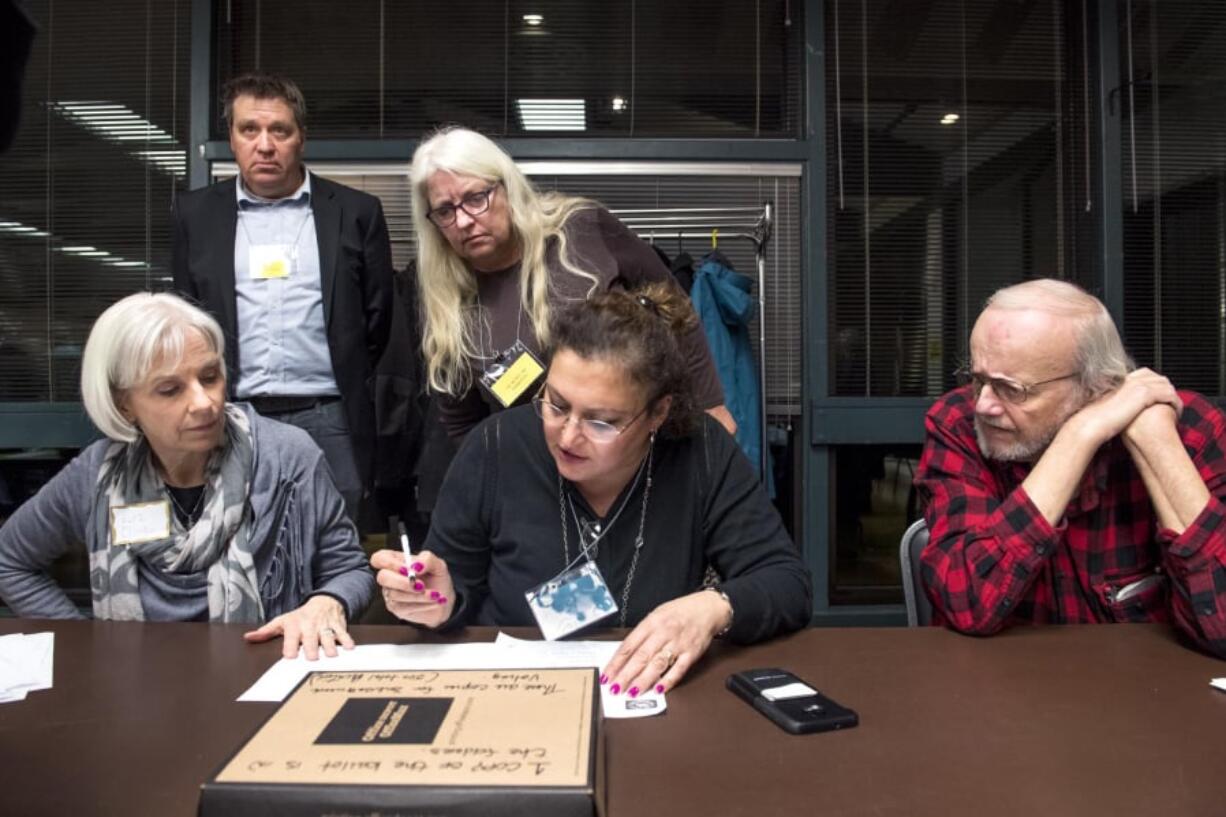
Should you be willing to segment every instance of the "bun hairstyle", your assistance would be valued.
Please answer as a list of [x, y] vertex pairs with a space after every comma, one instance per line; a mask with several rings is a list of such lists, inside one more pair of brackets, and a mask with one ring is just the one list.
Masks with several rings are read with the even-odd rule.
[[586, 300], [575, 302], [555, 312], [552, 321], [553, 352], [566, 349], [586, 359], [596, 359], [618, 363], [633, 381], [643, 386], [648, 396], [648, 407], [653, 408], [664, 397], [673, 398], [669, 414], [660, 431], [668, 436], [683, 436], [695, 430], [700, 415], [694, 396], [688, 363], [678, 340], [698, 326], [698, 319], [687, 296], [672, 283], [656, 283], [631, 291], [617, 289], [593, 295]]

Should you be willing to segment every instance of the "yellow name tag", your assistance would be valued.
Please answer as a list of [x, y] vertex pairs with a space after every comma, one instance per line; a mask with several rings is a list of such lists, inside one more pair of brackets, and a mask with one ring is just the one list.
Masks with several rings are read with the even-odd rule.
[[507, 369], [504, 374], [489, 385], [489, 389], [504, 406], [509, 406], [515, 403], [526, 390], [531, 387], [544, 369], [534, 356], [525, 353], [520, 355]]
[[110, 508], [111, 536], [111, 545], [120, 546], [143, 543], [169, 538], [171, 531], [170, 503], [166, 499]]
[[254, 245], [249, 248], [249, 258], [248, 267], [252, 278], [259, 280], [275, 279], [288, 277], [292, 270], [292, 256], [290, 250], [290, 245], [280, 244], [270, 244], [266, 245]]

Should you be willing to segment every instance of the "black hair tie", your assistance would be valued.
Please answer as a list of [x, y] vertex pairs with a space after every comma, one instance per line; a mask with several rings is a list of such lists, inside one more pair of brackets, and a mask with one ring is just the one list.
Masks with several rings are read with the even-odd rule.
[[646, 295], [640, 294], [635, 296], [639, 305], [647, 309], [658, 317], [661, 317], [660, 309], [657, 303]]

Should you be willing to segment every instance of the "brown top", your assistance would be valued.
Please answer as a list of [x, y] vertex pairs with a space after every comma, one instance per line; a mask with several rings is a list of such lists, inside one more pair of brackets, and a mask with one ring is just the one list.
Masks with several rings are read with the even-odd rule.
[[[1167, 625], [1117, 625], [1023, 628], [982, 640], [939, 629], [808, 629], [770, 643], [740, 648], [719, 642], [668, 698], [668, 712], [661, 717], [605, 723], [609, 817], [653, 815], [872, 815], [876, 817], [990, 815], [1218, 817], [1224, 810], [1226, 695], [1209, 687], [1211, 677], [1226, 675], [1226, 664], [1181, 646]], [[195, 813], [199, 787], [275, 708], [273, 704], [236, 703], [234, 699], [280, 657], [281, 642], [246, 645], [242, 626], [15, 620], [0, 620], [0, 633], [56, 631], [54, 688], [0, 707], [0, 812], [17, 815], [149, 815], [187, 817]], [[860, 726], [841, 732], [792, 737], [723, 688], [730, 672], [773, 666], [788, 669], [860, 715]], [[431, 643], [446, 639], [407, 627], [357, 626], [352, 629], [358, 642]], [[491, 640], [494, 629], [470, 629], [464, 639]]]
[[[596, 291], [606, 291], [614, 287], [629, 289], [657, 281], [672, 281], [671, 273], [652, 249], [603, 207], [580, 210], [565, 223], [568, 252], [575, 265], [597, 277]], [[529, 316], [524, 312], [520, 299], [520, 267], [518, 263], [504, 271], [476, 274], [479, 306], [485, 317], [485, 330], [480, 334], [481, 354], [488, 359], [473, 361], [474, 384], [489, 361], [519, 340], [544, 362], [548, 361], [535, 336]], [[724, 404], [722, 387], [701, 326], [697, 327], [682, 340], [682, 348], [688, 359], [698, 407], [706, 409]], [[460, 438], [490, 413], [503, 407], [476, 385], [460, 398], [442, 395], [439, 402], [441, 420], [451, 436]], [[559, 263], [556, 243], [547, 249], [546, 261], [550, 277], [550, 304], [552, 309], [588, 297], [593, 281], [570, 273]], [[520, 402], [529, 400], [535, 391], [529, 389]]]

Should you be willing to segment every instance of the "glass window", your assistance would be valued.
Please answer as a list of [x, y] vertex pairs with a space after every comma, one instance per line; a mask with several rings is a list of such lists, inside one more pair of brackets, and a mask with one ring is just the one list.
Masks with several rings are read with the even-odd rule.
[[[799, 3], [791, 0], [675, 0], [647, 3], [624, 0], [582, 4], [568, 0], [471, 0], [465, 3], [306, 2], [285, 4], [233, 0], [216, 4], [216, 88], [239, 72], [260, 69], [294, 77], [308, 99], [311, 133], [316, 138], [416, 138], [438, 125], [458, 122], [496, 136], [634, 137], [638, 136], [799, 137], [803, 28]], [[225, 137], [219, 107], [214, 138]], [[326, 48], [302, 46], [319, 41], [327, 31]]]

